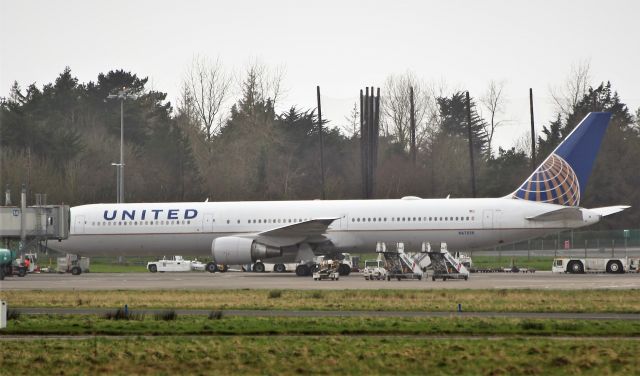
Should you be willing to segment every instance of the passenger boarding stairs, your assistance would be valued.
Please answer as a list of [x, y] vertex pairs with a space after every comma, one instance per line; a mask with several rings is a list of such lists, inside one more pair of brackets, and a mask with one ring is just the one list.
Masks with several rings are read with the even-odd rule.
[[440, 251], [429, 251], [427, 253], [431, 261], [431, 265], [433, 269], [433, 274], [432, 279], [441, 278], [444, 280], [449, 279], [468, 279], [469, 273], [466, 267], [455, 258], [448, 252], [446, 243], [441, 243], [441, 247]]
[[388, 273], [394, 278], [397, 276], [402, 276], [402, 278], [417, 278], [422, 276], [423, 272], [419, 262], [405, 253], [403, 243], [397, 243], [395, 251], [387, 249], [385, 242], [379, 242], [376, 248], [376, 252], [383, 257], [385, 261]]

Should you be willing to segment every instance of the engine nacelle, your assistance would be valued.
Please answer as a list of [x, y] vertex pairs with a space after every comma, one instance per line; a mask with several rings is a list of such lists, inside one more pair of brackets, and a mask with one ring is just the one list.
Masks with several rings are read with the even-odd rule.
[[244, 264], [252, 263], [258, 260], [262, 260], [267, 258], [278, 257], [282, 256], [282, 250], [278, 247], [272, 247], [261, 244], [250, 238], [234, 237], [222, 237], [215, 239], [212, 243], [212, 256], [216, 263], [225, 265]]

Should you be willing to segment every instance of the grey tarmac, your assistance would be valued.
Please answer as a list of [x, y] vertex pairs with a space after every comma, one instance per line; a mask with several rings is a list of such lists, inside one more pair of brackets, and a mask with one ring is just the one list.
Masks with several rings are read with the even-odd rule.
[[431, 281], [430, 277], [420, 281], [416, 280], [366, 281], [359, 272], [343, 277], [336, 281], [315, 281], [310, 277], [298, 277], [292, 273], [269, 273], [231, 272], [223, 273], [190, 272], [184, 273], [85, 273], [78, 276], [51, 273], [31, 274], [23, 278], [15, 277], [7, 278], [0, 283], [0, 290], [168, 290], [182, 290], [259, 289], [327, 290], [342, 289], [533, 289], [572, 290], [595, 289], [640, 289], [640, 273], [614, 274], [560, 274], [542, 271], [534, 273], [487, 273], [471, 274], [468, 281], [461, 280]]

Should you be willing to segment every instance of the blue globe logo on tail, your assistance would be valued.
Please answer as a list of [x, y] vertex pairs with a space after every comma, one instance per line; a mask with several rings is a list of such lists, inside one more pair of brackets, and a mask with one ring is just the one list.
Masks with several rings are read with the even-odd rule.
[[523, 184], [514, 192], [506, 197], [517, 199], [555, 204], [569, 206], [578, 206], [582, 197], [602, 140], [611, 117], [611, 113], [599, 112], [592, 112], [587, 115], [559, 145]]
[[556, 154], [551, 154], [545, 161], [528, 180], [524, 182], [520, 188], [514, 194], [514, 198], [534, 201], [551, 203], [568, 206], [578, 206], [580, 201], [580, 185], [578, 177], [568, 162]]

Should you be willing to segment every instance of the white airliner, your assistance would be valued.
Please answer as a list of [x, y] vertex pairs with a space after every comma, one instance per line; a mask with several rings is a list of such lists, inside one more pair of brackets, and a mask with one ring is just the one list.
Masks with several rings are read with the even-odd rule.
[[[514, 193], [501, 198], [453, 199], [422, 199], [415, 197], [381, 200], [331, 200], [295, 201], [92, 204], [71, 208], [70, 238], [48, 246], [60, 251], [82, 255], [133, 256], [181, 254], [185, 255], [212, 256], [214, 261], [206, 267], [211, 272], [217, 270], [217, 265], [244, 264], [267, 259], [271, 262], [289, 262], [312, 259], [314, 254], [336, 254], [340, 252], [362, 253], [374, 251], [378, 242], [392, 243], [403, 242], [407, 249], [419, 249], [422, 243], [439, 244], [446, 241], [450, 250], [464, 250], [491, 247], [597, 223], [602, 217], [622, 211], [629, 206], [617, 206], [589, 209], [579, 207], [593, 163], [611, 117], [610, 113], [590, 113]], [[296, 272], [300, 275], [309, 275], [309, 267], [301, 264]]]

